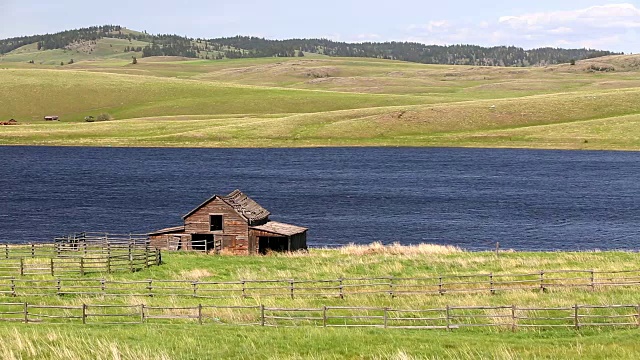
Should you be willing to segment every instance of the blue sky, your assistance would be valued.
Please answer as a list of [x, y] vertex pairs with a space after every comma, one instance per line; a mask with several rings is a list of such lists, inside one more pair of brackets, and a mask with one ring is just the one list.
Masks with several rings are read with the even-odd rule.
[[640, 51], [640, 0], [629, 1], [585, 0], [480, 1], [474, 0], [440, 1], [398, 0], [389, 1], [329, 0], [311, 2], [287, 0], [264, 1], [248, 0], [223, 1], [187, 0], [133, 0], [126, 2], [71, 0], [48, 1], [40, 0], [0, 0], [0, 38], [50, 32], [101, 24], [118, 24], [137, 30], [145, 30], [152, 33], [168, 33], [207, 38], [238, 35], [253, 35], [276, 39], [299, 37], [323, 37], [341, 41], [415, 41], [428, 44], [444, 44], [513, 45], [529, 48], [546, 46], [563, 47], [587, 47], [636, 53]]

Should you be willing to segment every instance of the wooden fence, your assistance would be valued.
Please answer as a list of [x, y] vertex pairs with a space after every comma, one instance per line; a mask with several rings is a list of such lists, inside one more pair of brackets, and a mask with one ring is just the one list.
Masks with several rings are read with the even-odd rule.
[[151, 248], [148, 240], [128, 235], [121, 238], [114, 237], [107, 234], [101, 237], [87, 235], [83, 232], [81, 236], [75, 235], [64, 238], [56, 238], [55, 243], [23, 244], [0, 244], [0, 276], [27, 275], [58, 275], [100, 273], [107, 273], [121, 271], [137, 271], [153, 265], [159, 265], [161, 261], [161, 255], [160, 250]]
[[85, 304], [69, 306], [16, 303], [0, 303], [0, 322], [104, 324], [182, 323], [273, 326], [280, 327], [310, 326], [323, 327], [367, 327], [397, 329], [458, 329], [468, 327], [488, 327], [514, 331], [526, 328], [567, 328], [580, 329], [586, 327], [640, 327], [640, 304], [624, 305], [577, 305], [562, 307], [519, 307], [515, 305], [503, 306], [447, 306], [443, 308], [421, 309], [404, 309], [369, 307], [326, 306], [315, 308], [282, 308], [259, 306], [224, 306], [199, 304], [195, 306], [163, 307], [140, 305], [102, 305]]
[[17, 275], [21, 276], [38, 275], [49, 275], [53, 276], [60, 275], [78, 274], [82, 275], [94, 273], [107, 273], [123, 271], [130, 272], [134, 272], [155, 265], [159, 265], [161, 258], [159, 250], [153, 250], [148, 252], [116, 255], [114, 254], [102, 257], [89, 256], [83, 257], [49, 258], [22, 258], [4, 259], [0, 258], [0, 276], [6, 276]]
[[[636, 287], [640, 285], [640, 270], [610, 271], [580, 270], [555, 270], [516, 274], [493, 274], [441, 275], [432, 277], [410, 278], [394, 277], [299, 280], [291, 279], [267, 280], [209, 281], [189, 280], [159, 280], [155, 279], [135, 280], [110, 280], [102, 278], [73, 278], [31, 279], [15, 277], [0, 277], [0, 294], [19, 296], [83, 295], [92, 296], [147, 296], [151, 297], [164, 296], [203, 298], [316, 297], [335, 297], [342, 298], [361, 295], [378, 295], [395, 297], [417, 295], [441, 295], [463, 293], [492, 293], [519, 290], [524, 290], [545, 292], [554, 289], [566, 289], [579, 288], [593, 290], [608, 287]], [[55, 261], [35, 270], [24, 266], [23, 271], [25, 275], [40, 271], [57, 273], [59, 263]], [[159, 256], [140, 259], [141, 263], [157, 261]], [[119, 265], [124, 268], [132, 267], [131, 263], [124, 261]], [[105, 268], [99, 267], [90, 269], [97, 271]], [[84, 272], [89, 271], [85, 262]], [[52, 263], [53, 271], [48, 267]]]

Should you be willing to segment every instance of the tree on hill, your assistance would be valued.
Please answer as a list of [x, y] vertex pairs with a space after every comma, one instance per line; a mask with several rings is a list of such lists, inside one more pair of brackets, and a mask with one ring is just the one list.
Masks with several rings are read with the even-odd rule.
[[[142, 53], [142, 57], [157, 56], [180, 56], [198, 59], [202, 42], [206, 51], [216, 51], [215, 59], [221, 58], [223, 54], [228, 58], [291, 57], [302, 56], [306, 53], [315, 53], [343, 57], [360, 57], [386, 59], [431, 64], [491, 66], [543, 66], [561, 63], [567, 63], [572, 59], [578, 60], [616, 54], [612, 52], [589, 49], [572, 49], [544, 48], [528, 50], [512, 46], [483, 47], [472, 45], [453, 45], [449, 46], [429, 45], [411, 42], [357, 43], [353, 44], [322, 39], [305, 39], [271, 40], [256, 37], [244, 36], [210, 39], [196, 39], [168, 34], [129, 33], [123, 34], [119, 25], [105, 25], [59, 32], [61, 33], [29, 36], [0, 40], [0, 54], [4, 54], [23, 46], [36, 43], [38, 50], [67, 49], [69, 45], [84, 42], [96, 44], [97, 40], [107, 37], [148, 42], [148, 46], [138, 47], [134, 50]], [[124, 51], [133, 51], [134, 46], [127, 46]]]

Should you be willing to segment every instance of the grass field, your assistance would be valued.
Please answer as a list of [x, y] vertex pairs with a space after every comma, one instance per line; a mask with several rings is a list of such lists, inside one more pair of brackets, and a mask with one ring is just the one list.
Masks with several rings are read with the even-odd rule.
[[[0, 127], [0, 145], [84, 145], [107, 146], [231, 147], [368, 146], [447, 146], [638, 150], [640, 146], [640, 79], [640, 56], [628, 55], [580, 61], [575, 66], [561, 65], [544, 68], [507, 68], [427, 65], [375, 59], [312, 57], [306, 58], [271, 58], [209, 61], [174, 58], [143, 58], [135, 65], [108, 51], [124, 44], [101, 44], [100, 60], [77, 61], [71, 65], [26, 64], [23, 57], [33, 53], [26, 48], [4, 56], [0, 65], [0, 119], [16, 118], [22, 125]], [[108, 112], [115, 120], [107, 122], [84, 123], [84, 117]], [[606, 72], [592, 71], [591, 65], [615, 67], [615, 71]], [[44, 115], [60, 115], [61, 122], [43, 122]]]
[[[527, 330], [512, 332], [505, 329], [469, 328], [447, 332], [443, 330], [355, 329], [303, 327], [290, 328], [207, 324], [203, 325], [178, 323], [134, 325], [26, 324], [0, 323], [0, 356], [4, 359], [180, 359], [225, 358], [291, 359], [304, 358], [328, 359], [349, 358], [380, 359], [493, 358], [497, 359], [532, 358], [555, 359], [559, 358], [628, 359], [637, 358], [640, 352], [637, 343], [638, 330], [634, 328], [611, 329], [605, 328]], [[213, 256], [183, 253], [164, 253], [164, 265], [133, 273], [99, 275], [113, 280], [158, 279], [181, 279], [220, 280], [294, 278], [301, 279], [370, 276], [436, 276], [440, 274], [471, 274], [481, 272], [522, 272], [538, 270], [569, 269], [625, 270], [638, 268], [640, 254], [628, 252], [585, 252], [529, 253], [505, 252], [497, 256], [489, 252], [471, 253], [455, 249], [425, 248], [385, 249], [375, 246], [370, 248], [352, 247], [341, 250], [312, 250], [307, 254], [256, 256]], [[344, 299], [315, 297], [290, 299], [286, 297], [211, 300], [167, 297], [154, 298], [129, 296], [104, 298], [79, 295], [59, 297], [4, 297], [0, 302], [24, 301], [42, 304], [145, 304], [149, 306], [186, 306], [198, 303], [215, 304], [252, 305], [259, 302], [269, 306], [291, 307], [338, 306], [386, 306], [398, 308], [427, 308], [444, 305], [489, 305], [512, 304], [535, 306], [562, 306], [576, 304], [632, 304], [638, 302], [636, 287], [591, 289], [582, 288], [553, 290], [543, 293], [525, 290], [495, 293], [400, 296], [394, 299], [380, 294], [348, 297]]]

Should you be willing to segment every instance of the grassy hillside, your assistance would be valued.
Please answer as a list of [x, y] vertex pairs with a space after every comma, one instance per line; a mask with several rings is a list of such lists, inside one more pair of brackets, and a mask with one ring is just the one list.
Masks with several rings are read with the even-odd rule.
[[[346, 358], [389, 359], [446, 358], [491, 358], [502, 359], [525, 358], [616, 358], [629, 359], [638, 358], [637, 328], [598, 328], [533, 330], [522, 328], [513, 333], [505, 328], [468, 328], [451, 331], [431, 330], [315, 328], [309, 325], [295, 328], [226, 325], [222, 323], [191, 324], [179, 323], [132, 325], [15, 324], [0, 322], [0, 353], [3, 359], [37, 358], [52, 359], [180, 359], [225, 358], [291, 359], [304, 358], [331, 359]], [[638, 269], [638, 253], [618, 252], [535, 253], [506, 252], [497, 257], [491, 252], [472, 253], [435, 247], [417, 248], [373, 248], [349, 247], [339, 250], [311, 250], [309, 254], [277, 255], [256, 257], [220, 256], [167, 252], [162, 255], [166, 264], [132, 274], [97, 274], [112, 280], [177, 279], [232, 281], [243, 279], [309, 279], [345, 277], [431, 277], [445, 274], [512, 273], [559, 269], [593, 269], [607, 271]], [[363, 306], [422, 309], [451, 305], [489, 305], [514, 304], [534, 307], [582, 304], [637, 304], [637, 287], [617, 287], [556, 289], [545, 292], [522, 290], [499, 292], [493, 295], [488, 292], [435, 295], [404, 295], [393, 298], [383, 294], [348, 296], [343, 299], [327, 297], [278, 297], [219, 299], [192, 299], [188, 297], [158, 297], [136, 296], [108, 297], [82, 295], [17, 297], [1, 296], [8, 302], [24, 301], [34, 304], [113, 304], [159, 306], [192, 306], [198, 304], [254, 305], [260, 303], [273, 307]], [[228, 316], [221, 312], [221, 320]]]
[[[637, 150], [640, 146], [640, 129], [637, 124], [640, 113], [640, 56], [614, 56], [543, 68], [512, 68], [429, 65], [374, 59], [334, 58], [272, 58], [208, 61], [166, 57], [140, 59], [136, 66], [116, 52], [108, 60], [78, 61], [71, 65], [59, 66], [0, 62], [0, 119], [16, 118], [22, 125], [0, 127], [0, 144], [38, 144], [61, 145], [252, 147], [259, 146], [322, 146], [345, 145], [518, 147], [584, 149], [618, 149]], [[115, 120], [107, 122], [84, 123], [82, 118], [109, 113]], [[43, 115], [60, 115], [60, 123], [44, 123]], [[111, 47], [101, 44], [102, 52], [124, 45]]]
[[37, 43], [27, 45], [0, 56], [0, 68], [6, 63], [22, 62], [26, 63], [32, 61], [36, 64], [45, 65], [59, 65], [62, 61], [66, 66], [72, 58], [74, 62], [89, 60], [122, 59], [131, 62], [132, 56], [141, 57], [142, 52], [125, 52], [125, 47], [143, 47], [149, 45], [149, 43], [140, 41], [110, 38], [103, 38], [90, 43], [89, 41], [71, 45], [68, 49], [37, 50]]

